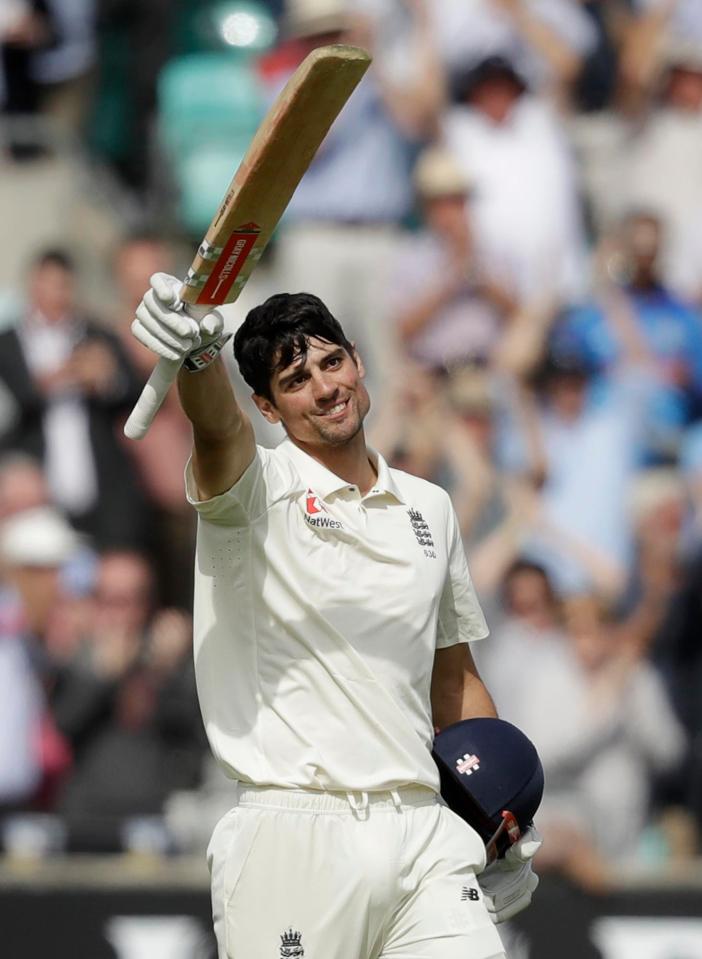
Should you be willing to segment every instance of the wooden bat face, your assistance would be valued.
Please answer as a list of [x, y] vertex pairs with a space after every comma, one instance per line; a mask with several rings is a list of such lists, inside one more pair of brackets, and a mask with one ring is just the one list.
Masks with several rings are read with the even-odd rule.
[[370, 56], [357, 47], [334, 45], [318, 48], [309, 55], [290, 80], [260, 126], [211, 224], [188, 273], [181, 295], [183, 302], [205, 306], [233, 302], [238, 296], [262, 253], [301, 179], [333, 122], [369, 66]]
[[[319, 48], [311, 53], [298, 68], [262, 122], [200, 246], [180, 291], [180, 298], [193, 315], [206, 313], [209, 307], [235, 301], [263, 251], [301, 179], [330, 127], [370, 64], [370, 57], [363, 49], [349, 46], [336, 45]], [[161, 358], [123, 429], [131, 440], [144, 437], [182, 363]]]

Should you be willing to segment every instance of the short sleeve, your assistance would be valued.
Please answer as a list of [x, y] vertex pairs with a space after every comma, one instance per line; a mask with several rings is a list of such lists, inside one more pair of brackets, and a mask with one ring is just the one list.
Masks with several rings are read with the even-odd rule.
[[486, 638], [489, 631], [473, 585], [470, 576], [456, 516], [447, 496], [447, 525], [448, 565], [447, 574], [439, 605], [437, 636], [437, 648], [445, 648], [461, 643], [467, 643]]
[[199, 500], [192, 470], [192, 459], [188, 461], [185, 471], [185, 479], [187, 500], [201, 518], [218, 525], [231, 526], [246, 526], [262, 515], [275, 503], [290, 493], [296, 486], [296, 477], [293, 468], [272, 450], [257, 445], [255, 457], [237, 482], [228, 491], [206, 500]]

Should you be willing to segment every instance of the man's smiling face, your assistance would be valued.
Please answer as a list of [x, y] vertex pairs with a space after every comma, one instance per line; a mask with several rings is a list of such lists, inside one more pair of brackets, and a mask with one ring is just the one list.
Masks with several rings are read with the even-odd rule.
[[310, 336], [306, 353], [295, 356], [289, 366], [274, 371], [271, 380], [272, 401], [260, 396], [255, 397], [256, 404], [269, 423], [281, 422], [291, 437], [307, 447], [342, 446], [358, 434], [370, 406], [370, 398], [363, 382], [364, 368], [356, 353], [352, 357], [343, 346]]

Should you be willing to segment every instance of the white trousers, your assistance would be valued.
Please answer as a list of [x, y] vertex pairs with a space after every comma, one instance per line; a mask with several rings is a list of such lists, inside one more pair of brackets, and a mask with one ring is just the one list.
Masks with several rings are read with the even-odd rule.
[[212, 880], [213, 915], [220, 959], [480, 959], [504, 959], [503, 945], [487, 911], [475, 876], [485, 865], [482, 840], [429, 789], [416, 787], [375, 794], [326, 793], [260, 787], [240, 789], [236, 806], [217, 823], [207, 854]]

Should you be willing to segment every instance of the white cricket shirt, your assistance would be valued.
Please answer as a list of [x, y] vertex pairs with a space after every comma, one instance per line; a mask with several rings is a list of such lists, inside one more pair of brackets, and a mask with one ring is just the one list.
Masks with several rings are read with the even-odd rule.
[[211, 748], [229, 776], [241, 780], [284, 787], [341, 790], [382, 790], [416, 782], [438, 790], [438, 773], [429, 752], [433, 735], [430, 704], [430, 683], [435, 649], [484, 638], [488, 631], [471, 583], [455, 517], [448, 495], [439, 487], [388, 466], [380, 456], [372, 454], [378, 475], [376, 484], [365, 496], [286, 440], [273, 451], [258, 446], [256, 458], [232, 489], [207, 501], [197, 502], [190, 465], [186, 472], [188, 498], [199, 514], [195, 577], [194, 650], [199, 700]]

